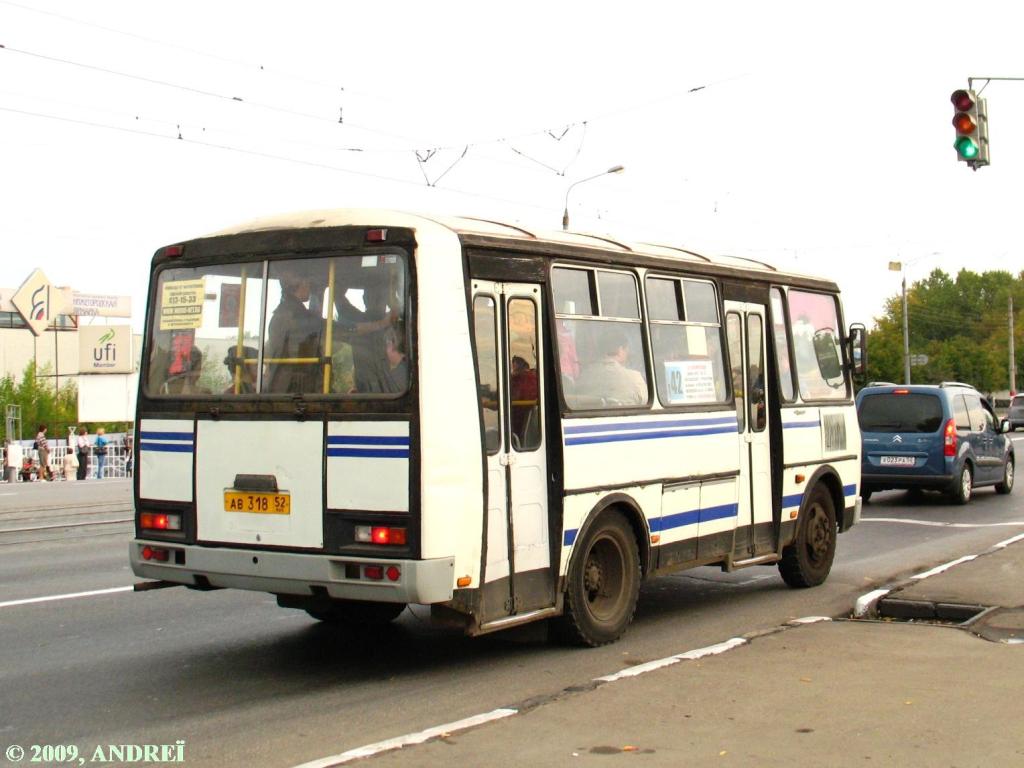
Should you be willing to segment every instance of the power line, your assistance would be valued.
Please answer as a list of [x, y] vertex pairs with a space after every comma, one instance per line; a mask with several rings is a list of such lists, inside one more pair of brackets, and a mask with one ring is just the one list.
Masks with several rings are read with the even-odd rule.
[[[419, 182], [332, 165], [324, 163], [222, 144], [177, 136], [83, 120], [52, 115], [0, 106], [1, 111], [74, 124], [155, 138], [164, 139], [256, 157], [286, 162], [309, 167], [338, 172], [393, 183], [424, 188]], [[443, 191], [467, 197], [492, 201], [534, 209], [550, 213], [554, 207], [478, 193], [446, 186]], [[428, 189], [436, 189], [435, 185], [427, 185]]]

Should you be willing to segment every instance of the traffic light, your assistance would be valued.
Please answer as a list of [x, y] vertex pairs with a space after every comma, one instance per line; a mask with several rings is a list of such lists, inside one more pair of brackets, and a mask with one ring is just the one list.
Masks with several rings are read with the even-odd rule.
[[956, 131], [956, 138], [954, 145], [959, 161], [965, 162], [975, 169], [989, 164], [989, 144], [986, 105], [985, 100], [978, 97], [975, 91], [962, 89], [954, 92], [951, 97], [955, 112], [952, 123]]

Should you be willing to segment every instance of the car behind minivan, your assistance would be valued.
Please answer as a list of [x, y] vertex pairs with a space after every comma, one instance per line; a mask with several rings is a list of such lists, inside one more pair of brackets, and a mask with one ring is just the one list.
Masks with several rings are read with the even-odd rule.
[[1012, 442], [1005, 436], [1011, 427], [1007, 420], [999, 422], [990, 404], [970, 385], [949, 382], [938, 385], [880, 385], [866, 387], [858, 393], [856, 403], [862, 438], [862, 498], [867, 501], [874, 491], [890, 489], [917, 489], [941, 491], [958, 504], [967, 504], [975, 487], [992, 485], [1001, 494], [1009, 494], [1013, 487], [1015, 460]]

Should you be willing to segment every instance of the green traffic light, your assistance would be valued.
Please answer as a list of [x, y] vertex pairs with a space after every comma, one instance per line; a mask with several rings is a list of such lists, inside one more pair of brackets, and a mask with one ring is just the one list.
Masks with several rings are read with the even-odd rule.
[[979, 146], [970, 137], [962, 136], [955, 141], [954, 146], [960, 157], [968, 160], [976, 158], [979, 153]]

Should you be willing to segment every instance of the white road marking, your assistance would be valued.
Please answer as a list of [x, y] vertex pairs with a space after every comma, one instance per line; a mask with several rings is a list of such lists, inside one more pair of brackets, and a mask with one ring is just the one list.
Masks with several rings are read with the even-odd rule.
[[892, 590], [886, 589], [878, 589], [860, 596], [856, 601], [853, 612], [854, 618], [862, 618], [868, 614], [871, 610], [873, 605], [882, 597], [888, 594]]
[[1024, 534], [1020, 534], [1011, 538], [993, 545], [993, 549], [999, 549], [1004, 548], [1010, 545], [1019, 541], [1024, 540]]
[[614, 674], [595, 678], [596, 681], [608, 683], [627, 678], [638, 676], [657, 669], [672, 665], [684, 660], [694, 660], [726, 652], [736, 647], [746, 644], [747, 640], [740, 638], [732, 638], [724, 642], [641, 664], [632, 666]]
[[941, 573], [960, 564], [976, 559], [977, 555], [967, 555], [919, 574], [913, 575], [911, 578], [919, 580]]
[[37, 603], [72, 599], [124, 592], [129, 591], [133, 591], [134, 586], [119, 587], [85, 592], [56, 595], [0, 602], [0, 608], [4, 608]]
[[1024, 526], [1024, 521], [1012, 521], [992, 523], [961, 523], [919, 520], [883, 517], [862, 517], [860, 522], [882, 522], [937, 527], [962, 528], [1016, 527]]
[[452, 733], [517, 714], [517, 709], [497, 709], [490, 712], [474, 716], [450, 723], [433, 727], [419, 732], [382, 741], [302, 764], [294, 768], [326, 768], [406, 746], [422, 743], [430, 739], [447, 734]]

